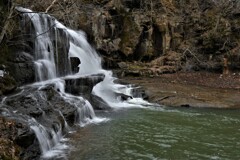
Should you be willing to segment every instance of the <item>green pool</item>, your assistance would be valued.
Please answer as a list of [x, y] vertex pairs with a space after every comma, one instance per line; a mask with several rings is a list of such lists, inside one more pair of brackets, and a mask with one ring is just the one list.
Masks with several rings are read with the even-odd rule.
[[96, 113], [100, 116], [110, 118], [110, 121], [103, 123], [89, 125], [70, 135], [70, 144], [73, 148], [69, 155], [69, 159], [74, 160], [113, 160], [117, 159], [122, 160], [137, 160], [179, 159], [240, 159], [240, 110], [194, 109], [185, 108], [181, 109], [170, 108], [161, 108], [141, 109], [133, 108], [107, 112]]

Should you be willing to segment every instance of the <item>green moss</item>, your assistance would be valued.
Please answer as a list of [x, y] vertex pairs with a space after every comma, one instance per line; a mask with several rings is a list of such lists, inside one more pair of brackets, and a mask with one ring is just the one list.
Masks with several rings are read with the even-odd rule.
[[146, 69], [142, 66], [138, 65], [130, 65], [129, 68], [129, 70], [141, 70]]

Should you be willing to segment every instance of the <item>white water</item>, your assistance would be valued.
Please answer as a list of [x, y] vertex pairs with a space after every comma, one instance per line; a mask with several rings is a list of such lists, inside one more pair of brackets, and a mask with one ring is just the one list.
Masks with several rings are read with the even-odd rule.
[[[68, 37], [70, 44], [68, 62], [71, 57], [78, 57], [81, 62], [79, 72], [75, 75], [71, 77], [76, 77], [76, 78], [93, 74], [104, 74], [105, 76], [104, 80], [96, 85], [93, 89], [92, 94], [102, 98], [108, 105], [114, 108], [129, 107], [144, 107], [152, 104], [145, 101], [141, 98], [130, 98], [124, 101], [119, 95], [122, 94], [132, 97], [131, 91], [133, 87], [125, 85], [117, 84], [114, 83], [115, 77], [113, 77], [112, 72], [102, 69], [101, 64], [101, 59], [96, 52], [87, 41], [85, 33], [81, 31], [75, 31], [68, 28], [49, 15], [33, 13], [31, 10], [19, 7], [17, 9], [30, 19], [34, 27], [36, 37], [34, 46], [35, 58], [34, 64], [35, 62], [36, 77], [38, 82], [32, 85], [38, 86], [40, 88], [48, 84], [54, 84], [55, 88], [60, 91], [61, 96], [69, 103], [77, 108], [78, 114], [75, 121], [79, 126], [83, 127], [88, 124], [93, 123], [100, 123], [109, 119], [96, 117], [92, 106], [89, 101], [79, 96], [74, 96], [65, 92], [65, 84], [63, 79], [57, 77], [57, 69], [55, 61], [56, 61], [55, 57], [61, 56], [57, 51], [57, 43], [54, 45], [51, 38], [50, 27], [53, 27], [55, 31], [55, 39], [59, 38], [56, 30], [60, 29], [64, 31]], [[29, 123], [30, 123], [31, 128], [35, 133], [39, 141], [44, 158], [49, 158], [61, 153], [61, 150], [66, 148], [61, 142], [63, 139], [62, 130], [60, 129], [56, 132], [52, 130], [49, 131], [35, 120], [31, 119]], [[65, 120], [65, 126], [68, 126], [66, 122]]]
[[0, 70], [0, 77], [3, 77], [4, 75], [4, 71], [2, 70]]
[[[37, 72], [36, 77], [38, 81], [41, 81], [54, 78], [56, 77], [56, 67], [54, 57], [54, 49], [53, 44], [50, 38], [49, 25], [53, 25], [48, 22], [48, 15], [42, 15], [34, 13], [26, 13], [31, 19], [33, 25], [36, 33], [34, 52], [35, 54], [35, 67]], [[43, 19], [42, 16], [46, 16]]]

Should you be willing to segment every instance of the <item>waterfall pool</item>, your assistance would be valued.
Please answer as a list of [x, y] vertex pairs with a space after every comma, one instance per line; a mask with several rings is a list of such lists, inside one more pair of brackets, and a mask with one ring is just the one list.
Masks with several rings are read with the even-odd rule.
[[[75, 31], [66, 27], [53, 17], [47, 14], [37, 13], [21, 7], [15, 7], [22, 15], [21, 23], [26, 30], [27, 35], [31, 35], [33, 47], [33, 59], [36, 83], [22, 87], [22, 92], [12, 96], [5, 97], [0, 104], [1, 109], [4, 111], [2, 115], [6, 118], [15, 118], [20, 121], [25, 126], [29, 126], [29, 130], [34, 132], [39, 143], [39, 149], [31, 150], [31, 143], [26, 147], [24, 143], [24, 148], [28, 148], [24, 159], [32, 159], [38, 156], [42, 159], [65, 159], [65, 150], [71, 148], [67, 159], [74, 160], [84, 160], [143, 159], [240, 159], [240, 154], [238, 150], [240, 143], [239, 139], [240, 135], [240, 123], [239, 110], [182, 109], [178, 109], [161, 107], [153, 107], [153, 104], [143, 100], [142, 94], [133, 95], [137, 90], [138, 86], [119, 84], [115, 83], [116, 79], [111, 71], [102, 69], [101, 58], [96, 51], [87, 41], [86, 34], [82, 31]], [[102, 103], [114, 109], [111, 111], [95, 111], [91, 103], [93, 97], [97, 97], [96, 103]], [[84, 85], [80, 78], [100, 74], [105, 77], [92, 87], [88, 88], [86, 84], [93, 84], [95, 76]], [[74, 126], [82, 126], [78, 131], [69, 129], [68, 121]], [[71, 58], [78, 58], [78, 64], [72, 64]], [[67, 84], [73, 85], [73, 88], [67, 89]], [[28, 156], [28, 152], [33, 152], [33, 155]], [[0, 77], [4, 74], [0, 72]], [[83, 90], [78, 90], [81, 86]], [[21, 138], [21, 134], [16, 135]]]
[[70, 141], [72, 148], [72, 150], [69, 155], [69, 159], [74, 160], [110, 160], [117, 159], [122, 160], [151, 159], [240, 159], [240, 153], [238, 149], [240, 146], [240, 118], [239, 114], [240, 110], [228, 110], [206, 109], [195, 109], [183, 108], [179, 109], [171, 108], [162, 108], [142, 109], [135, 108], [131, 109], [126, 109], [108, 112], [99, 112], [98, 115], [103, 116], [110, 117], [110, 121], [96, 125], [93, 124], [80, 129], [77, 132], [70, 134]]

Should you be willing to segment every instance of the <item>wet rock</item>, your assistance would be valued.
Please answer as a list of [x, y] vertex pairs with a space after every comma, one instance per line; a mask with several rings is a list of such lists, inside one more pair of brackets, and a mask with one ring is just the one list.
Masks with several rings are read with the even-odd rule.
[[14, 79], [17, 81], [18, 85], [26, 84], [34, 82], [35, 78], [35, 74], [34, 67], [33, 57], [29, 53], [25, 52], [18, 52], [13, 55], [14, 58], [9, 63], [9, 71], [12, 76], [13, 74]]
[[[73, 126], [75, 122], [76, 112], [77, 114], [77, 108], [72, 104], [65, 101], [63, 97], [60, 96], [58, 92], [54, 89], [54, 86], [48, 85], [40, 90], [46, 93], [46, 97], [50, 104], [47, 104], [54, 108], [60, 111], [62, 111], [61, 112], [65, 118], [69, 126]], [[60, 117], [59, 117], [61, 122], [63, 125], [63, 119]], [[79, 101], [79, 105], [83, 104], [83, 102]], [[59, 114], [57, 115], [59, 116]]]
[[[28, 130], [30, 129], [26, 129], [24, 130], [18, 130], [18, 135], [15, 139], [14, 142], [18, 145], [24, 148], [26, 148], [32, 145], [34, 141], [36, 138], [36, 137], [33, 131]], [[20, 124], [17, 124], [21, 126], [21, 122]]]
[[144, 88], [136, 86], [136, 87], [133, 88], [131, 94], [132, 92], [133, 97], [136, 98], [143, 98], [144, 100], [148, 100], [149, 99], [149, 95], [148, 94], [145, 90]]
[[[74, 66], [74, 68], [70, 68], [71, 65], [69, 61], [69, 57], [68, 53], [69, 51], [70, 45], [69, 41], [68, 36], [64, 29], [57, 29], [57, 35], [55, 31], [52, 31], [51, 40], [54, 41], [56, 47], [54, 48], [56, 49], [55, 56], [55, 60], [57, 71], [57, 76], [64, 76], [70, 73], [71, 73], [72, 70], [76, 71], [75, 64], [73, 64]], [[48, 27], [53, 29], [53, 27], [50, 26]], [[51, 25], [50, 23], [49, 25]]]
[[[23, 159], [38, 159], [41, 154], [38, 141], [35, 134], [31, 128], [29, 123], [33, 124], [33, 118], [37, 121], [35, 122], [45, 127], [50, 137], [52, 136], [51, 130], [57, 132], [61, 131], [64, 135], [67, 131], [69, 125], [71, 127], [79, 121], [78, 112], [78, 107], [79, 109], [83, 108], [86, 103], [84, 99], [68, 99], [60, 94], [55, 84], [50, 84], [39, 88], [36, 86], [27, 86], [22, 89], [22, 91], [14, 95], [7, 97], [1, 105], [0, 120], [0, 148], [3, 150], [0, 150], [0, 157], [12, 157], [9, 159], [14, 159], [15, 157]], [[12, 145], [12, 151], [8, 152], [7, 148], [4, 146], [9, 146]], [[89, 116], [91, 119], [91, 115], [86, 113], [86, 116]], [[93, 82], [99, 81], [98, 79]], [[86, 82], [85, 84], [91, 84]], [[2, 138], [7, 140], [2, 140]]]
[[[52, 110], [48, 110], [46, 111], [50, 113], [48, 114], [52, 114], [55, 113], [57, 117], [60, 121], [63, 126], [64, 126], [63, 121], [64, 121], [60, 115], [59, 114], [59, 113], [60, 110], [66, 120], [69, 126], [73, 126], [75, 122], [75, 118], [77, 113], [77, 109], [74, 103], [68, 102], [64, 99], [54, 87], [51, 85], [41, 89], [40, 91], [41, 91], [45, 92], [48, 102], [49, 102], [47, 108], [51, 107], [51, 109], [57, 109], [58, 111], [58, 112], [50, 111]], [[84, 102], [80, 100], [78, 100], [78, 105], [81, 106], [85, 103]]]
[[70, 57], [71, 69], [73, 74], [80, 72], [79, 71], [79, 66], [81, 63], [80, 59], [76, 57]]
[[[16, 95], [12, 97], [8, 97], [5, 102], [6, 107], [11, 111], [13, 111], [17, 114], [20, 114], [27, 115], [34, 118], [45, 127], [52, 128], [53, 123], [56, 123], [61, 126], [64, 131], [66, 126], [63, 118], [65, 118], [66, 119], [68, 124], [71, 126], [73, 125], [75, 121], [75, 117], [77, 110], [77, 109], [73, 104], [69, 103], [67, 103], [61, 95], [60, 95], [51, 85], [46, 87], [39, 90], [36, 88], [26, 88], [18, 95]], [[19, 140], [27, 138], [30, 140], [30, 135], [26, 134], [25, 135], [23, 131], [20, 137], [19, 135]], [[26, 146], [30, 143], [27, 142], [23, 145]], [[60, 110], [61, 112], [64, 117], [61, 117]], [[81, 103], [78, 104], [81, 105]]]
[[109, 106], [102, 98], [95, 95], [91, 94], [90, 101], [94, 109], [99, 110], [109, 110], [113, 108]]
[[15, 80], [10, 76], [6, 74], [3, 75], [5, 76], [0, 76], [0, 96], [4, 94], [8, 94], [14, 91], [16, 88], [17, 87], [16, 84]]
[[116, 97], [120, 98], [120, 100], [124, 101], [130, 99], [134, 98], [133, 97], [122, 93], [115, 93]]
[[12, 118], [1, 115], [0, 118], [0, 149], [0, 158], [7, 159], [15, 159], [13, 160], [22, 159], [35, 159], [40, 157], [40, 150], [38, 142], [34, 133], [30, 128], [27, 122], [24, 121], [19, 117]]
[[65, 87], [65, 91], [72, 94], [77, 95], [82, 95], [89, 98], [93, 88], [96, 84], [102, 81], [104, 81], [103, 80], [105, 76], [102, 74], [96, 74], [98, 75], [93, 75], [85, 77], [73, 78], [66, 78], [64, 79], [66, 84]]

